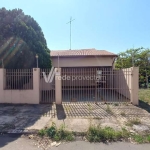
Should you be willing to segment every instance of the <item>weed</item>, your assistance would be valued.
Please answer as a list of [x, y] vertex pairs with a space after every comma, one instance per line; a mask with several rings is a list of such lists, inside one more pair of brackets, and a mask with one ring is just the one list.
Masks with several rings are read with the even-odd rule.
[[141, 121], [139, 119], [135, 118], [136, 119], [129, 120], [126, 124], [127, 126], [131, 126], [132, 128], [133, 125], [137, 125], [141, 124]]
[[45, 135], [46, 135], [46, 130], [45, 129], [41, 129], [40, 131], [39, 129], [38, 135], [42, 137]]
[[107, 141], [107, 140], [111, 141], [115, 141], [121, 139], [121, 138], [125, 138], [129, 136], [129, 134], [125, 129], [123, 130], [122, 128], [122, 131], [116, 131], [113, 129], [109, 127], [102, 128], [99, 126], [95, 127], [97, 126], [91, 126], [88, 131], [87, 134], [87, 136], [86, 136], [88, 140], [88, 141], [93, 142]]
[[109, 105], [107, 105], [106, 112], [110, 114], [114, 114], [113, 113]]
[[114, 106], [119, 106], [119, 104], [118, 103], [114, 103]]
[[123, 112], [121, 112], [120, 115], [124, 117], [127, 115]]
[[147, 140], [150, 144], [150, 135], [147, 136]]
[[54, 137], [54, 140], [59, 141], [61, 140], [70, 141], [74, 140], [74, 136], [72, 132], [68, 131], [65, 130], [65, 126], [63, 124], [57, 131]]
[[51, 138], [53, 138], [55, 136], [57, 129], [55, 123], [52, 123], [52, 126], [46, 130], [47, 135]]
[[142, 135], [133, 135], [132, 137], [135, 142], [140, 143], [138, 144], [144, 143], [144, 139]]

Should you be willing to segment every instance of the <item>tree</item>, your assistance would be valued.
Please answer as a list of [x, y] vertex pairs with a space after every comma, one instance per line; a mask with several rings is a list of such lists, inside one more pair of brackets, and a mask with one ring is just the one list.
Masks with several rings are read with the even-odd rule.
[[146, 49], [142, 47], [141, 48], [133, 49], [126, 50], [125, 52], [122, 52], [118, 54], [118, 59], [117, 59], [115, 64], [116, 68], [128, 68], [133, 66], [138, 67], [139, 67], [139, 83], [140, 87], [148, 87], [146, 88], [150, 87], [149, 83], [150, 81], [150, 61], [149, 63], [148, 58], [150, 53], [150, 49]]
[[[50, 68], [51, 66], [50, 55], [50, 51], [47, 46], [46, 39], [45, 41], [44, 35], [41, 28], [37, 22], [30, 16], [29, 15], [25, 15], [21, 9], [6, 10], [5, 8], [1, 8], [0, 11], [0, 59], [3, 59], [5, 64], [6, 68], [14, 68], [12, 69], [19, 68], [31, 68], [35, 67], [35, 55], [38, 54], [39, 58], [39, 67], [44, 68]], [[30, 63], [27, 62], [29, 61]]]

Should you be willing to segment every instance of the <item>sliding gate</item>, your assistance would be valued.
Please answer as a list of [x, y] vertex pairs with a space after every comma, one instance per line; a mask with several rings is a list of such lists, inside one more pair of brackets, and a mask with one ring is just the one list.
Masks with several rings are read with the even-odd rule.
[[67, 67], [61, 69], [62, 81], [62, 101], [65, 102], [129, 102], [130, 100], [130, 90], [128, 86], [128, 78], [131, 73], [128, 69], [125, 73], [119, 70], [114, 70], [110, 67], [81, 67], [71, 68]]

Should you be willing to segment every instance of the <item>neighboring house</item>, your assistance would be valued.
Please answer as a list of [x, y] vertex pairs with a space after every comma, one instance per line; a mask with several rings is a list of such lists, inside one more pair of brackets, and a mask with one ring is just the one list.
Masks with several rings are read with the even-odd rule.
[[106, 67], [110, 67], [114, 66], [114, 62], [117, 55], [112, 53], [105, 50], [87, 49], [83, 49], [79, 50], [59, 50], [51, 51], [50, 55], [51, 57], [52, 62], [52, 66], [57, 67], [91, 67], [96, 66], [101, 67], [99, 66]]

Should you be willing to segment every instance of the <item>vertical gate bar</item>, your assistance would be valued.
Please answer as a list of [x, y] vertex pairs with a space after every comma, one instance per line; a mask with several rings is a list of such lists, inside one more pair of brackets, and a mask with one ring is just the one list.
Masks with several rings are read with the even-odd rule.
[[67, 70], [67, 74], [71, 75], [70, 76], [70, 80], [68, 86], [69, 84], [68, 88], [69, 86], [68, 90], [69, 88], [68, 94], [69, 92], [68, 96], [69, 94], [68, 99], [68, 101], [71, 102], [71, 82], [72, 78], [71, 71], [69, 71], [68, 67]]
[[127, 84], [126, 91], [126, 102], [128, 102], [128, 97], [127, 99], [128, 95], [128, 81], [127, 83], [128, 75], [129, 75], [128, 70], [126, 70], [127, 74], [126, 75], [126, 86]]
[[125, 71], [121, 72], [121, 80], [120, 84], [121, 94], [121, 103], [124, 101], [123, 96], [123, 91], [122, 86], [123, 88], [122, 84], [122, 80], [124, 76], [124, 72]]
[[17, 77], [16, 69], [14, 69], [14, 89], [15, 89], [19, 88], [16, 86], [16, 75]]
[[110, 71], [110, 84], [111, 96], [113, 100], [114, 102], [115, 100], [113, 96], [113, 88], [112, 90], [113, 82], [113, 68], [111, 68]]
[[[79, 102], [81, 92], [80, 83], [79, 79], [77, 80], [78, 82], [78, 88], [77, 92], [78, 96], [78, 100]], [[77, 77], [78, 77], [80, 72], [80, 68], [77, 68]]]
[[122, 89], [123, 91], [122, 86], [122, 79], [124, 75], [124, 71], [121, 71], [120, 74], [120, 92], [121, 104], [123, 101], [123, 96], [122, 91], [123, 93]]
[[82, 68], [82, 72], [80, 80], [81, 80], [82, 90], [82, 96], [80, 101], [84, 101], [85, 103], [84, 96], [84, 91], [83, 82], [82, 78], [84, 73], [84, 68]]
[[[67, 85], [69, 81], [67, 80], [65, 81], [64, 82], [64, 88], [63, 86], [64, 94], [64, 100], [67, 100], [67, 96], [68, 94], [67, 89]], [[64, 74], [64, 75], [68, 76], [68, 74], [66, 72], [66, 68], [63, 68], [64, 72], [63, 70]]]
[[90, 82], [89, 84], [90, 80], [90, 68], [87, 68], [86, 73], [87, 78], [88, 76], [87, 80], [88, 78], [87, 83], [87, 88], [88, 86], [87, 90], [88, 88], [87, 94], [88, 92], [87, 96], [87, 100], [90, 101], [89, 88]]
[[92, 97], [91, 96], [91, 90], [92, 78], [92, 68], [90, 66], [89, 73], [90, 77], [89, 86], [89, 101], [93, 101]]
[[121, 98], [120, 91], [121, 93], [120, 89], [120, 86], [121, 82], [120, 84], [121, 80], [121, 69], [119, 72], [119, 103], [121, 102]]
[[71, 102], [72, 100], [72, 89], [73, 91], [72, 86], [73, 76], [72, 67], [71, 70], [71, 74], [72, 78], [71, 85]]

